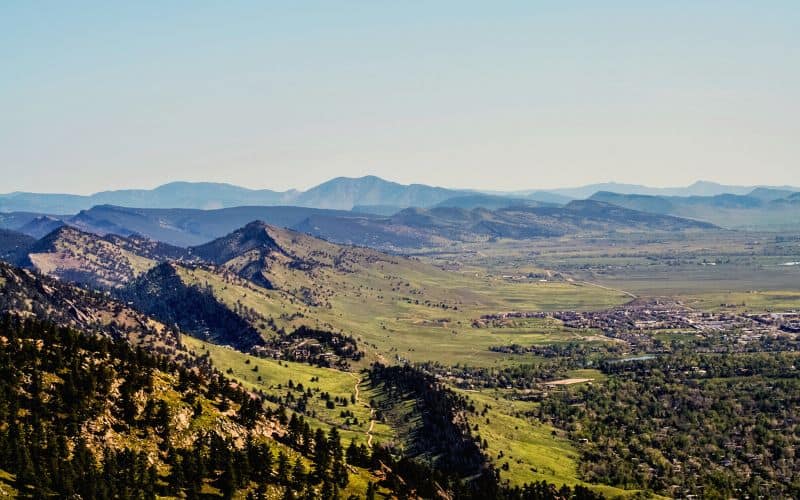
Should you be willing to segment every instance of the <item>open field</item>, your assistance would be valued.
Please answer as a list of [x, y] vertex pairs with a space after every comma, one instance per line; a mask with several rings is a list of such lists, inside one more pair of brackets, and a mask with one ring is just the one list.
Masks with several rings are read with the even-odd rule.
[[[262, 391], [268, 395], [284, 396], [288, 393], [299, 394], [296, 384], [302, 384], [306, 390], [311, 389], [315, 396], [309, 399], [308, 410], [302, 414], [313, 430], [321, 428], [327, 432], [333, 425], [339, 430], [343, 446], [347, 447], [352, 439], [358, 444], [368, 444], [371, 434], [373, 444], [394, 441], [395, 433], [391, 427], [381, 422], [372, 422], [369, 404], [370, 399], [377, 396], [374, 390], [361, 380], [358, 374], [311, 366], [300, 363], [282, 362], [250, 356], [226, 347], [219, 346], [186, 336], [183, 341], [189, 349], [199, 353], [207, 352], [215, 366], [232, 378], [252, 390]], [[350, 471], [350, 480], [343, 492], [345, 497], [350, 494], [363, 495], [368, 482], [377, 482], [376, 478], [363, 468], [352, 467]], [[271, 443], [289, 455], [292, 464], [298, 456], [310, 471], [313, 467], [312, 462], [285, 445]], [[331, 398], [337, 397], [348, 400], [347, 406], [337, 405], [331, 410], [319, 396], [324, 392], [329, 393]], [[350, 403], [350, 398], [356, 394], [356, 384], [360, 385], [357, 403]], [[353, 417], [342, 417], [341, 411], [351, 412]], [[296, 390], [291, 390], [288, 386], [290, 379]], [[277, 408], [275, 404], [267, 402], [268, 407]], [[276, 498], [282, 493], [276, 492]]]
[[569, 379], [564, 379], [552, 381], [547, 382], [546, 385], [555, 386], [559, 386], [579, 384], [593, 381], [593, 378], [567, 378]]
[[727, 291], [700, 293], [699, 294], [689, 293], [684, 295], [683, 299], [687, 305], [701, 310], [747, 312], [774, 311], [778, 312], [785, 311], [800, 310], [800, 290], [772, 290], [754, 291]]
[[[488, 274], [445, 271], [411, 261], [400, 260], [364, 266], [357, 272], [343, 273], [321, 268], [315, 275], [314, 292], [320, 299], [318, 305], [309, 305], [290, 292], [263, 289], [243, 280], [202, 269], [181, 269], [181, 275], [186, 283], [211, 286], [216, 297], [233, 309], [240, 305], [273, 319], [277, 327], [290, 331], [301, 324], [343, 332], [359, 339], [359, 346], [368, 353], [364, 362], [405, 360], [450, 363], [466, 362], [475, 365], [492, 365], [503, 357], [487, 350], [493, 345], [515, 343], [529, 344], [561, 342], [581, 339], [586, 333], [562, 328], [558, 323], [525, 323], [503, 328], [474, 328], [472, 322], [484, 314], [508, 311], [528, 311], [574, 309], [585, 310], [603, 309], [626, 302], [631, 298], [621, 292], [580, 283], [558, 282], [541, 282], [537, 280], [514, 281]], [[262, 335], [270, 335], [271, 331], [263, 324]]]
[[[526, 242], [502, 241], [491, 244], [467, 246], [463, 252], [429, 252], [419, 256], [425, 260], [456, 269], [472, 270], [484, 269], [496, 275], [521, 275], [533, 273], [556, 279], [571, 279], [593, 283], [629, 292], [638, 296], [656, 297], [757, 291], [776, 292], [797, 290], [800, 282], [800, 265], [786, 265], [800, 260], [800, 242], [796, 236], [728, 231], [711, 231], [676, 235], [610, 235], [604, 238], [569, 237], [534, 240]], [[794, 305], [792, 301], [784, 301], [781, 305]]]

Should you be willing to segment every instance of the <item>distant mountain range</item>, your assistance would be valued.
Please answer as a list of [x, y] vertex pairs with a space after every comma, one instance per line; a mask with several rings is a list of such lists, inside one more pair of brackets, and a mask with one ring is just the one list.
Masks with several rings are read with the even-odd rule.
[[[662, 196], [712, 196], [724, 194], [737, 194], [742, 195], [747, 194], [758, 188], [773, 188], [768, 186], [745, 186], [725, 185], [708, 181], [697, 181], [689, 186], [683, 187], [651, 187], [642, 185], [618, 183], [613, 182], [588, 185], [574, 188], [563, 188], [551, 190], [549, 192], [576, 199], [586, 199], [599, 192], [611, 192], [621, 194], [632, 194]], [[784, 190], [792, 192], [800, 191], [799, 187], [781, 186], [773, 189]]]
[[800, 226], [800, 194], [788, 190], [769, 188], [757, 188], [745, 194], [720, 194], [712, 196], [661, 196], [604, 192], [595, 193], [590, 199], [649, 213], [675, 216], [707, 221], [724, 228], [762, 230], [797, 230]]
[[[91, 233], [127, 236], [136, 234], [181, 247], [203, 244], [257, 219], [279, 227], [292, 228], [336, 242], [369, 246], [386, 250], [434, 245], [449, 241], [477, 241], [494, 237], [525, 238], [591, 231], [642, 230], [647, 223], [655, 230], [687, 229], [692, 223], [664, 218], [646, 218], [642, 214], [677, 217], [732, 229], [783, 230], [800, 228], [800, 192], [790, 187], [754, 187], [728, 186], [702, 181], [685, 188], [651, 188], [644, 186], [610, 183], [550, 191], [523, 191], [503, 193], [456, 190], [418, 184], [404, 185], [371, 176], [356, 178], [336, 178], [303, 192], [289, 191], [252, 190], [226, 184], [177, 182], [149, 190], [107, 191], [88, 196], [18, 193], [0, 196], [0, 227], [39, 238], [66, 224]], [[587, 198], [597, 204], [577, 203], [572, 197]], [[614, 212], [610, 205], [626, 208], [629, 212]]]
[[227, 184], [215, 183], [202, 183], [174, 182], [149, 190], [126, 190], [106, 191], [88, 195], [48, 194], [18, 192], [0, 195], [0, 212], [36, 212], [50, 214], [73, 214], [94, 206], [107, 204], [130, 207], [165, 208], [195, 208], [208, 209], [247, 205], [270, 205], [281, 204], [282, 200], [292, 198], [296, 193], [292, 191], [283, 193], [267, 190], [252, 190]]
[[299, 207], [276, 206], [254, 207], [236, 207], [213, 210], [185, 209], [144, 209], [120, 207], [105, 205], [82, 211], [75, 216], [67, 219], [67, 223], [85, 231], [101, 234], [111, 233], [126, 236], [133, 234], [140, 234], [156, 240], [180, 246], [189, 246], [201, 244], [223, 235], [254, 220], [261, 220], [273, 225], [283, 227], [293, 227], [308, 218], [318, 215], [330, 215], [343, 218], [363, 216], [347, 211], [328, 210]]
[[441, 188], [417, 184], [403, 185], [371, 176], [357, 178], [336, 178], [303, 192], [292, 190], [281, 192], [266, 190], [254, 190], [227, 184], [178, 182], [166, 184], [151, 190], [129, 190], [107, 191], [85, 196], [79, 195], [26, 193], [20, 192], [0, 195], [0, 212], [33, 212], [49, 214], [72, 214], [99, 205], [110, 205], [140, 208], [175, 208], [214, 209], [244, 206], [264, 206], [287, 205], [317, 208], [349, 210], [356, 205], [390, 205], [402, 207], [416, 206], [427, 207], [464, 193], [464, 191]]
[[[617, 231], [677, 231], [714, 228], [712, 224], [661, 214], [656, 214], [620, 207], [600, 201], [572, 201], [563, 207], [528, 202], [495, 209], [446, 207], [408, 208], [390, 216], [298, 207], [238, 207], [213, 210], [185, 209], [145, 209], [110, 206], [99, 206], [57, 221], [41, 217], [8, 217], [18, 225], [5, 228], [16, 232], [6, 232], [10, 247], [26, 241], [21, 233], [32, 229], [37, 232], [45, 226], [54, 226], [54, 230], [34, 244], [29, 259], [37, 260], [37, 253], [48, 253], [46, 260], [35, 264], [42, 269], [69, 267], [68, 262], [80, 248], [89, 247], [106, 255], [108, 261], [119, 261], [108, 269], [116, 281], [130, 280], [142, 263], [126, 253], [164, 255], [174, 258], [190, 258], [177, 247], [190, 248], [194, 256], [215, 263], [207, 254], [225, 254], [224, 249], [204, 250], [204, 244], [256, 221], [301, 232], [336, 243], [361, 246], [394, 252], [460, 242], [476, 242], [499, 238], [519, 239]], [[113, 238], [121, 237], [139, 241], [136, 249], [127, 241], [123, 244]], [[83, 238], [84, 234], [100, 235], [103, 241]], [[71, 243], [62, 248], [54, 243], [66, 240]], [[109, 250], [109, 243], [121, 247], [121, 251]], [[53, 260], [53, 254], [59, 254], [58, 260]], [[267, 244], [259, 239], [258, 245]]]
[[310, 217], [292, 228], [330, 241], [401, 252], [405, 248], [431, 247], [454, 242], [479, 242], [497, 238], [520, 239], [560, 236], [570, 234], [622, 231], [677, 231], [715, 228], [712, 224], [665, 215], [641, 212], [594, 201], [574, 201], [564, 206], [513, 206], [492, 210], [481, 208], [468, 209], [448, 207], [437, 207], [429, 209], [409, 208], [389, 217], [355, 218], [343, 218], [328, 216]]
[[[412, 207], [427, 208], [435, 206], [457, 206], [463, 208], [500, 208], [501, 198], [556, 204], [565, 204], [574, 199], [585, 199], [600, 191], [619, 193], [667, 196], [709, 196], [721, 194], [748, 194], [757, 187], [729, 186], [703, 181], [682, 188], [653, 188], [645, 186], [613, 183], [596, 184], [575, 188], [505, 192], [486, 192], [436, 187], [419, 184], [404, 185], [372, 176], [356, 178], [337, 177], [305, 191], [291, 190], [287, 191], [257, 190], [221, 183], [187, 182], [173, 182], [150, 190], [142, 189], [107, 191], [86, 195], [28, 193], [20, 192], [0, 195], [0, 212], [34, 212], [38, 214], [74, 214], [98, 205], [109, 205], [138, 208], [173, 208], [214, 209], [244, 206], [274, 206], [278, 205], [343, 210], [350, 210], [356, 207], [390, 207], [400, 209]], [[781, 187], [776, 189], [794, 192], [799, 188]], [[465, 198], [472, 198], [472, 206], [463, 206]], [[384, 209], [381, 215], [388, 215]]]
[[189, 209], [150, 209], [100, 205], [81, 211], [76, 215], [59, 218], [26, 212], [0, 214], [0, 229], [11, 230], [39, 238], [47, 227], [53, 230], [65, 224], [83, 231], [101, 235], [113, 234], [123, 236], [139, 235], [168, 244], [184, 247], [202, 244], [226, 234], [255, 220], [261, 220], [279, 227], [293, 227], [312, 217], [320, 216], [335, 217], [339, 219], [354, 218], [376, 218], [380, 216], [347, 211], [331, 210], [286, 206], [244, 206], [211, 210]]

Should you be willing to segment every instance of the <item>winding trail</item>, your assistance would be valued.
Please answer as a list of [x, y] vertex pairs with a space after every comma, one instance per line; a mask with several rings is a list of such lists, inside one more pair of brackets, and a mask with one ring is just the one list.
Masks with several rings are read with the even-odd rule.
[[[367, 437], [367, 446], [371, 448], [373, 437], [372, 432], [374, 427], [375, 421], [374, 419], [375, 409], [364, 402], [364, 406], [370, 409], [370, 417], [369, 428], [364, 432]], [[355, 374], [353, 373], [348, 373], [356, 380], [354, 387], [355, 394], [356, 404], [360, 404], [360, 391], [359, 386], [363, 379]]]
[[367, 441], [367, 446], [370, 447], [372, 446], [372, 442], [373, 438], [372, 431], [374, 427], [375, 421], [373, 417], [374, 417], [375, 410], [372, 408], [370, 408], [370, 424], [369, 428], [366, 433], [368, 438]]

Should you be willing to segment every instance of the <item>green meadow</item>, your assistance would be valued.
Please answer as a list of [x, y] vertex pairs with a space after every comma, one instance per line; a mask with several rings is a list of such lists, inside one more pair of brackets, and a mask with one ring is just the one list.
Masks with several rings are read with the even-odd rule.
[[[477, 366], [490, 366], [502, 360], [502, 355], [488, 351], [491, 346], [509, 344], [539, 344], [579, 340], [590, 333], [566, 329], [553, 322], [523, 322], [498, 328], [476, 328], [472, 323], [485, 314], [513, 311], [542, 311], [572, 309], [584, 310], [611, 307], [631, 300], [626, 294], [581, 283], [528, 281], [515, 283], [492, 275], [478, 275], [444, 271], [409, 261], [402, 261], [397, 269], [386, 265], [381, 269], [367, 268], [357, 273], [338, 273], [325, 269], [318, 278], [319, 295], [325, 295], [326, 305], [308, 305], [286, 291], [266, 290], [234, 277], [224, 278], [218, 274], [203, 270], [180, 270], [186, 283], [210, 285], [218, 299], [233, 308], [239, 304], [273, 319], [278, 326], [289, 331], [303, 324], [342, 332], [356, 337], [367, 355], [364, 362], [437, 361], [447, 364], [465, 362]], [[262, 335], [272, 335], [268, 329], [262, 329]]]

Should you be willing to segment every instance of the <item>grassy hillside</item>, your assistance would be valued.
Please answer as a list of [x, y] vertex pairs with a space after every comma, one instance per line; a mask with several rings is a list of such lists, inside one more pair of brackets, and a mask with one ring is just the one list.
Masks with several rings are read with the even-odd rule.
[[[303, 463], [311, 471], [311, 457], [286, 445], [281, 421], [262, 409], [259, 400], [240, 386], [231, 383], [207, 364], [175, 363], [166, 358], [134, 351], [126, 340], [114, 340], [30, 321], [23, 323], [7, 317], [0, 321], [0, 357], [10, 363], [3, 367], [0, 397], [0, 458], [13, 476], [3, 472], [1, 485], [36, 497], [78, 494], [86, 498], [129, 497], [134, 491], [146, 498], [205, 495], [242, 498], [259, 490], [280, 495], [288, 489], [317, 495], [328, 479], [310, 475], [299, 478], [271, 465], [280, 461], [273, 453], [286, 455], [292, 464]], [[362, 493], [376, 478], [368, 472], [351, 465], [352, 477], [339, 486], [343, 495]]]
[[[414, 400], [388, 400], [380, 385], [371, 385], [364, 374], [348, 373], [296, 363], [259, 358], [194, 339], [187, 338], [184, 343], [197, 355], [208, 354], [214, 365], [248, 388], [276, 397], [284, 397], [288, 393], [298, 394], [298, 383], [315, 394], [303, 411], [298, 412], [315, 428], [329, 429], [337, 426], [344, 441], [386, 446], [407, 452], [413, 449], [413, 436], [420, 422]], [[480, 427], [479, 435], [488, 441], [488, 453], [497, 468], [509, 462], [508, 470], [503, 469], [501, 476], [509, 485], [516, 486], [540, 480], [555, 484], [585, 484], [578, 478], [577, 465], [578, 454], [572, 443], [550, 426], [532, 423], [521, 415], [534, 403], [512, 401], [489, 392], [461, 391], [476, 407], [481, 414], [470, 415], [470, 424]], [[349, 402], [346, 406], [338, 403], [332, 408], [327, 408], [324, 400], [318, 396], [324, 393]], [[611, 496], [631, 493], [615, 488], [592, 485], [592, 489]], [[356, 385], [360, 388], [356, 397]]]
[[156, 265], [156, 261], [115, 243], [103, 239], [93, 234], [86, 233], [64, 225], [37, 242], [27, 249], [27, 264], [42, 273], [58, 277], [65, 280], [89, 284], [98, 288], [113, 288], [123, 286], [142, 273]]
[[[228, 348], [191, 338], [185, 338], [186, 346], [197, 355], [208, 354], [213, 364], [228, 375], [250, 389], [282, 398], [289, 393], [299, 396], [299, 383], [306, 390], [311, 389], [313, 395], [303, 411], [296, 411], [303, 414], [312, 427], [328, 430], [332, 427], [338, 427], [345, 443], [354, 440], [359, 444], [388, 443], [397, 438], [394, 430], [383, 422], [373, 421], [370, 406], [370, 400], [380, 395], [365, 383], [361, 374], [313, 366], [303, 363], [280, 361], [252, 356]], [[330, 399], [346, 400], [346, 404], [336, 403], [333, 409], [328, 407], [327, 400], [319, 396], [324, 393], [330, 394]], [[278, 408], [278, 404], [267, 401], [269, 407]], [[348, 413], [343, 417], [342, 412]]]
[[290, 331], [301, 325], [340, 331], [358, 338], [367, 355], [366, 361], [407, 359], [414, 360], [436, 360], [448, 363], [463, 361], [478, 364], [490, 364], [500, 359], [498, 355], [488, 352], [488, 347], [502, 343], [529, 343], [563, 341], [576, 338], [577, 332], [564, 330], [553, 324], [527, 324], [498, 330], [473, 327], [473, 321], [484, 314], [516, 310], [597, 309], [625, 302], [628, 298], [622, 293], [578, 283], [558, 282], [542, 282], [537, 279], [511, 280], [498, 276], [447, 271], [409, 259], [389, 256], [371, 250], [337, 246], [295, 233], [286, 232], [275, 238], [283, 248], [291, 249], [293, 257], [314, 263], [310, 269], [274, 264], [263, 272], [276, 289], [268, 290], [224, 270], [200, 266], [176, 268], [185, 283], [209, 287], [216, 298], [233, 310], [245, 309], [270, 320], [252, 322], [265, 335], [272, 335], [277, 330]]
[[480, 412], [480, 416], [475, 415], [470, 420], [472, 424], [478, 426], [481, 438], [485, 439], [488, 446], [487, 451], [494, 464], [501, 471], [501, 477], [514, 486], [527, 482], [542, 480], [555, 484], [583, 484], [609, 497], [630, 496], [637, 492], [601, 485], [590, 485], [580, 480], [578, 470], [579, 451], [576, 444], [567, 439], [564, 432], [549, 425], [537, 422], [523, 416], [526, 411], [530, 411], [537, 403], [507, 399], [501, 390], [494, 393], [486, 391], [464, 391], [465, 395], [473, 401]]
[[[0, 418], [0, 488], [4, 492], [20, 491], [38, 495], [78, 493], [88, 498], [125, 495], [132, 489], [150, 495], [174, 497], [198, 491], [212, 496], [241, 497], [265, 487], [272, 497], [281, 497], [291, 476], [281, 476], [280, 468], [269, 470], [245, 467], [236, 471], [237, 480], [230, 482], [225, 468], [226, 460], [240, 468], [241, 454], [261, 453], [269, 449], [275, 464], [279, 454], [285, 454], [293, 465], [298, 460], [310, 472], [313, 457], [284, 440], [284, 424], [248, 385], [230, 381], [207, 357], [195, 356], [183, 349], [179, 335], [100, 294], [93, 293], [2, 264], [0, 283], [0, 311], [13, 315], [0, 317]], [[380, 479], [362, 467], [351, 465], [348, 484], [339, 487], [342, 495], [363, 494], [368, 484]], [[324, 481], [318, 476], [309, 482], [291, 483], [292, 489], [319, 491]], [[131, 475], [115, 478], [114, 467], [119, 467], [131, 459]], [[52, 432], [65, 439], [66, 450], [55, 450]], [[205, 463], [199, 470], [187, 464], [186, 453]], [[353, 390], [357, 381], [348, 374], [340, 372], [347, 388]], [[81, 328], [73, 331], [37, 320], [48, 317], [58, 324]], [[30, 437], [44, 431], [48, 441], [29, 442]], [[20, 445], [28, 454], [7, 456]], [[224, 442], [224, 450], [211, 453], [218, 442]]]

